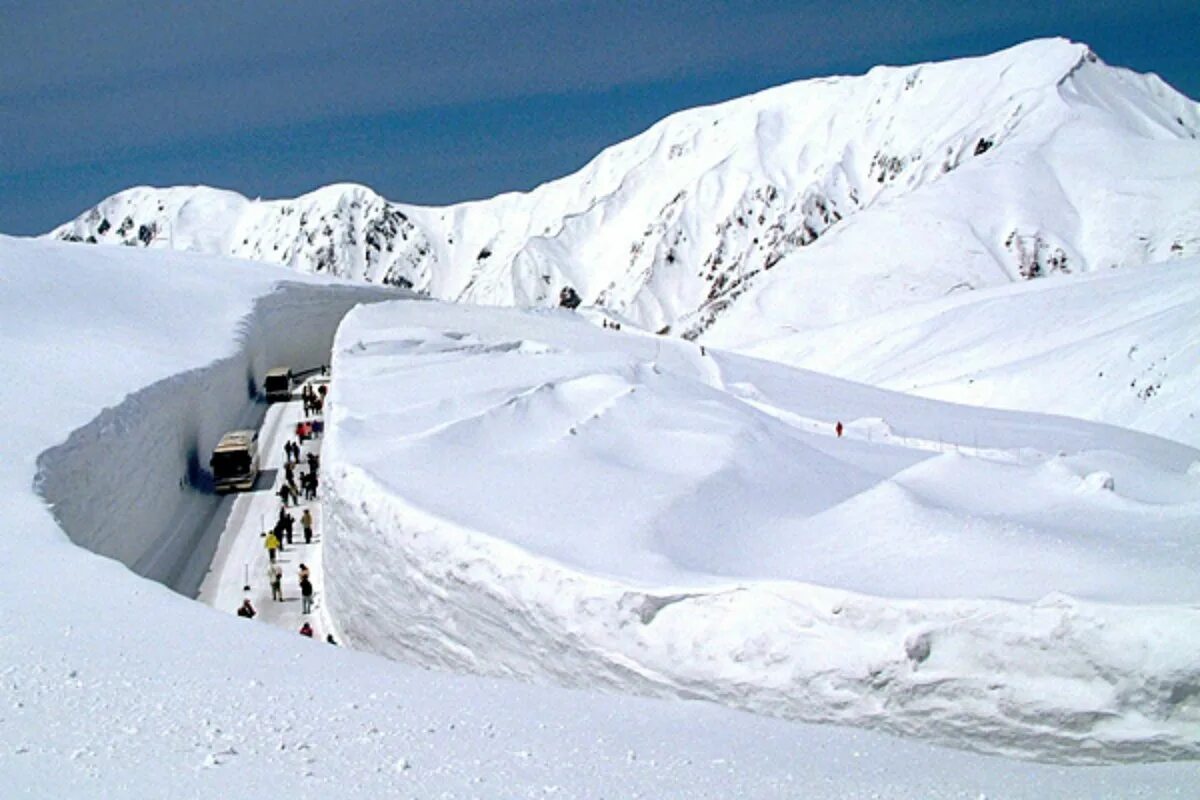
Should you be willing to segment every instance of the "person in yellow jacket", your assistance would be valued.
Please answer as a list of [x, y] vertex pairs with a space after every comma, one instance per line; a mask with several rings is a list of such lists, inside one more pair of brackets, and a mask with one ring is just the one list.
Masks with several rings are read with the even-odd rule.
[[264, 543], [269, 555], [270, 562], [274, 563], [276, 559], [276, 552], [279, 548], [280, 542], [274, 532], [269, 531], [266, 535], [265, 543]]

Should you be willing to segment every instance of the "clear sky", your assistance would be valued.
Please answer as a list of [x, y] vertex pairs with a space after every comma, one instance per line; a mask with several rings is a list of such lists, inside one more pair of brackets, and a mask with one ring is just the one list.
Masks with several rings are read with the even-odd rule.
[[441, 204], [525, 189], [575, 170], [606, 146], [635, 134], [671, 112], [811, 76], [861, 73], [877, 63], [902, 64], [990, 52], [1030, 38], [1059, 35], [1088, 43], [1108, 63], [1156, 73], [1192, 98], [1200, 97], [1200, 0], [1062, 0], [1058, 2], [905, 0], [810, 2], [806, 0], [553, 2], [549, 0], [432, 0], [428, 2], [339, 2], [244, 0], [141, 3], [0, 1], [0, 233], [40, 234], [110, 194], [133, 185], [209, 184], [263, 197], [292, 196], [331, 182], [359, 181], [396, 201]]

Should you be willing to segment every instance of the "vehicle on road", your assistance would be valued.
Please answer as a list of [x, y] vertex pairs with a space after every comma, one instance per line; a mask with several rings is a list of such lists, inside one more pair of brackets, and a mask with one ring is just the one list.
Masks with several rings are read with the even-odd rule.
[[268, 402], [287, 401], [292, 398], [292, 371], [286, 367], [276, 367], [267, 371], [263, 384], [264, 393]]
[[258, 432], [254, 430], [235, 430], [225, 434], [216, 447], [210, 460], [215, 490], [219, 493], [250, 490], [256, 481], [259, 473]]

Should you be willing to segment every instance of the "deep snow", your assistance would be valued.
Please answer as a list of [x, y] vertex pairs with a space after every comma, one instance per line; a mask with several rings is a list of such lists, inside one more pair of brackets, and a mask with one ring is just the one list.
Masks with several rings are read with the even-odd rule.
[[[1069, 761], [1197, 756], [1200, 595], [1194, 578], [1200, 568], [1200, 452], [1166, 440], [1075, 420], [953, 406], [875, 389], [668, 339], [616, 333], [569, 312], [526, 313], [425, 303], [386, 303], [353, 311], [338, 332], [333, 362], [337, 380], [325, 463], [331, 605], [352, 642], [417, 663], [699, 698], [795, 718], [868, 725], [989, 751]], [[845, 438], [833, 435], [837, 419], [848, 424]]]
[[[1200, 775], [1193, 763], [1078, 769], [1015, 762], [944, 750], [858, 730], [799, 725], [728, 711], [709, 704], [652, 701], [426, 672], [219, 614], [70, 543], [33, 487], [39, 456], [111, 407], [114, 420], [139, 406], [123, 404], [147, 388], [193, 370], [217, 369], [249, 344], [256, 303], [297, 279], [270, 268], [186, 256], [78, 248], [0, 238], [0, 344], [7, 378], [0, 385], [0, 493], [3, 521], [0, 546], [0, 783], [20, 796], [193, 797], [271, 795], [294, 797], [466, 796], [913, 797], [1157, 797], [1189, 791]], [[111, 455], [126, 464], [135, 452], [176, 480], [188, 458], [181, 442], [136, 426], [112, 441]], [[81, 508], [104, 508], [94, 484], [81, 482]], [[216, 418], [227, 411], [219, 394], [204, 408]], [[190, 402], [183, 394], [164, 394], [165, 406]], [[129, 536], [148, 541], [148, 532], [130, 529]]]

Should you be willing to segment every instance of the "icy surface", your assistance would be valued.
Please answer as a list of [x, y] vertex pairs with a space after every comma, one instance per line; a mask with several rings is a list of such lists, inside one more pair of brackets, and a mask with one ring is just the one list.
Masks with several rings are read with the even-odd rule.
[[[96, 420], [104, 409], [128, 423], [142, 391], [191, 370], [215, 370], [255, 342], [239, 338], [259, 299], [272, 297], [285, 274], [268, 268], [190, 257], [38, 244], [0, 238], [0, 344], [5, 372], [0, 393], [6, 424], [0, 428], [0, 616], [0, 784], [13, 796], [193, 797], [278, 795], [292, 797], [474, 796], [483, 797], [956, 797], [1159, 797], [1189, 791], [1200, 775], [1194, 765], [1179, 763], [1080, 770], [987, 758], [849, 729], [805, 726], [736, 713], [708, 704], [641, 700], [427, 672], [314, 642], [212, 611], [70, 543], [33, 487], [38, 456]], [[181, 444], [134, 425], [109, 452], [124, 464], [136, 452], [175, 481], [188, 460]], [[81, 506], [105, 509], [106, 500], [91, 483], [79, 483]], [[165, 393], [163, 404], [187, 404], [186, 394]], [[224, 397], [217, 396], [210, 413], [219, 418]], [[146, 531], [130, 530], [128, 536], [147, 541]]]
[[803, 719], [864, 724], [1004, 753], [1068, 760], [1197, 756], [1196, 660], [1199, 655], [1200, 484], [1188, 471], [1200, 452], [1167, 440], [1069, 419], [953, 406], [867, 387], [668, 339], [613, 332], [570, 312], [525, 313], [424, 303], [386, 303], [353, 311], [339, 331], [334, 353], [335, 387], [326, 463], [331, 603], [348, 636], [361, 645], [420, 663], [692, 697]]

